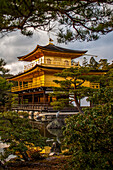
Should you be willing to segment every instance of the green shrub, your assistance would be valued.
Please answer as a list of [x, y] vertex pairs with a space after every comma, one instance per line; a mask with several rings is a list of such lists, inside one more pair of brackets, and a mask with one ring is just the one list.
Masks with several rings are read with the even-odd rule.
[[21, 111], [17, 113], [24, 118], [28, 118], [29, 117], [29, 113], [26, 111]]
[[26, 161], [30, 160], [30, 158], [28, 154], [28, 151], [30, 147], [38, 147], [43, 148], [45, 145], [45, 138], [41, 136], [38, 129], [33, 129], [31, 125], [30, 124], [29, 119], [25, 118], [21, 118], [19, 114], [15, 112], [9, 111], [10, 112], [6, 112], [0, 113], [0, 131], [1, 141], [4, 143], [8, 144], [9, 146], [8, 148], [4, 149], [4, 153], [0, 155], [0, 159], [4, 161], [10, 154], [14, 154], [15, 155], [19, 158], [21, 158]]
[[99, 105], [91, 109], [87, 109], [84, 111], [84, 115], [80, 114], [75, 115], [70, 117], [71, 118], [66, 119], [66, 126], [64, 130], [64, 136], [65, 136], [64, 140], [65, 144], [69, 149], [72, 153], [72, 158], [71, 165], [76, 169], [81, 169], [79, 170], [86, 169], [99, 169], [97, 170], [104, 169], [113, 169], [113, 104], [111, 103], [107, 103], [103, 105]]

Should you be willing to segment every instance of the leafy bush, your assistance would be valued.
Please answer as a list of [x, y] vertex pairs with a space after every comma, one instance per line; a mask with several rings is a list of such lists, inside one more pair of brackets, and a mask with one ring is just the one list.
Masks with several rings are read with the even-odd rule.
[[26, 111], [21, 111], [17, 113], [24, 118], [28, 118], [29, 117], [29, 113]]
[[91, 109], [87, 109], [84, 111], [84, 115], [80, 114], [75, 115], [70, 117], [71, 118], [66, 119], [66, 126], [64, 130], [64, 136], [65, 136], [64, 140], [65, 144], [69, 149], [72, 153], [73, 158], [71, 162], [75, 169], [108, 169], [113, 169], [113, 104], [111, 103], [107, 103], [103, 105], [99, 105]]
[[5, 159], [11, 154], [17, 155], [17, 157], [21, 158], [26, 161], [30, 160], [28, 153], [27, 153], [30, 147], [35, 147], [40, 146], [38, 147], [43, 148], [44, 145], [45, 147], [45, 138], [43, 138], [40, 134], [38, 129], [33, 129], [29, 122], [29, 119], [25, 118], [21, 118], [19, 114], [15, 112], [9, 111], [10, 112], [6, 112], [0, 113], [0, 131], [1, 141], [4, 143], [8, 144], [9, 146], [8, 148], [4, 149], [4, 153], [0, 156], [1, 160], [3, 160]]

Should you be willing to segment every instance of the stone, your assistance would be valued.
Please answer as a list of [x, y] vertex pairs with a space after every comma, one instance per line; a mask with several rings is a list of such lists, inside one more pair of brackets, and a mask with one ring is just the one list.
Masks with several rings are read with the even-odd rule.
[[61, 153], [61, 145], [56, 141], [57, 142], [53, 142], [50, 152], [50, 155], [52, 153], [57, 154]]
[[55, 152], [51, 152], [49, 155], [49, 156], [53, 156], [57, 154]]
[[56, 119], [54, 120], [47, 125], [47, 129], [60, 129], [65, 125], [64, 120], [60, 119]]

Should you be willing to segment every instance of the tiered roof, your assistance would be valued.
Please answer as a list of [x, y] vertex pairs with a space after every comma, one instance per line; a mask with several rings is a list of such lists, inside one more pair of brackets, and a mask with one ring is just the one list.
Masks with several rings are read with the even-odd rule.
[[[26, 61], [30, 61], [37, 60], [35, 59], [42, 57], [40, 56], [44, 56], [49, 55], [49, 56], [53, 55], [59, 57], [61, 57], [61, 55], [65, 55], [67, 58], [67, 56], [71, 58], [77, 58], [86, 53], [87, 51], [88, 50], [84, 51], [78, 50], [73, 50], [60, 47], [56, 46], [55, 45], [50, 43], [51, 44], [49, 44], [45, 46], [41, 46], [37, 45], [37, 47], [30, 53], [26, 55], [18, 57], [19, 60]], [[60, 56], [59, 54], [60, 52]]]

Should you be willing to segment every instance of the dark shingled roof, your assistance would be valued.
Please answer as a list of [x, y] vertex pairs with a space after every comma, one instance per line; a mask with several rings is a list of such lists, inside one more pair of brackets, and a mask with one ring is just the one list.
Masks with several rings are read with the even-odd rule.
[[52, 44], [49, 44], [45, 46], [40, 46], [38, 47], [44, 50], [52, 51], [61, 52], [74, 53], [85, 53], [88, 51], [74, 50], [68, 49], [56, 46]]
[[38, 49], [38, 48], [43, 50], [57, 52], [71, 53], [75, 54], [73, 53], [86, 53], [87, 51], [88, 50], [84, 51], [78, 50], [73, 50], [60, 47], [56, 46], [52, 44], [47, 44], [49, 45], [43, 46], [36, 45], [38, 46], [34, 49], [36, 50], [34, 50], [30, 53], [26, 55], [17, 57], [18, 59], [25, 58], [29, 55], [30, 55], [37, 51]]

